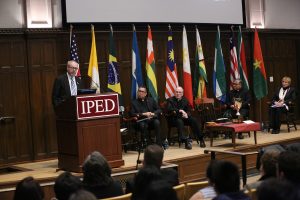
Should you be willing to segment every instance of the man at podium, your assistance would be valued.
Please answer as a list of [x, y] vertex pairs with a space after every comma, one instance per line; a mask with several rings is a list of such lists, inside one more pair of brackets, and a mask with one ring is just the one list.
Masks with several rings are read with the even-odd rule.
[[146, 87], [142, 86], [138, 88], [138, 98], [132, 101], [131, 109], [130, 112], [131, 116], [136, 117], [138, 118], [137, 125], [137, 127], [141, 133], [142, 139], [146, 139], [144, 134], [148, 131], [148, 127], [155, 130], [156, 138], [156, 143], [160, 146], [162, 145], [160, 129], [160, 123], [159, 119], [158, 119], [161, 113], [161, 110], [153, 98], [149, 97], [147, 97], [147, 91]]
[[76, 77], [77, 72], [79, 68], [79, 64], [75, 61], [71, 60], [67, 62], [67, 73], [63, 74], [56, 78], [55, 82], [54, 83], [52, 94], [52, 102], [55, 107], [57, 106], [68, 99], [69, 97], [78, 95], [77, 94], [77, 90], [82, 88], [81, 87], [81, 79], [78, 77]]

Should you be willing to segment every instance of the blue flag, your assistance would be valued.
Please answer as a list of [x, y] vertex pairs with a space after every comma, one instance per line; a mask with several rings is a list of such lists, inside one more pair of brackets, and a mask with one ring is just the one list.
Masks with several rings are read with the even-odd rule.
[[213, 73], [213, 84], [214, 94], [217, 99], [224, 103], [225, 103], [226, 99], [226, 80], [225, 73], [226, 75], [225, 67], [221, 45], [220, 38], [220, 32], [219, 27], [218, 25], [218, 30], [216, 35], [215, 48], [214, 70]]
[[141, 62], [140, 57], [138, 45], [137, 40], [136, 31], [134, 25], [133, 28], [133, 33], [132, 52], [132, 74], [131, 79], [132, 77], [131, 95], [131, 99], [136, 99], [137, 97], [137, 93], [138, 87], [143, 86], [144, 84], [142, 74]]

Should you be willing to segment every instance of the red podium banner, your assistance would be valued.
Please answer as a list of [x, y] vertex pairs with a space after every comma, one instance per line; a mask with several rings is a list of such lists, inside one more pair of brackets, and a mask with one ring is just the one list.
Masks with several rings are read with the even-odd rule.
[[76, 98], [77, 112], [77, 119], [81, 119], [98, 118], [114, 116], [119, 115], [119, 109], [118, 94], [114, 93], [111, 93], [107, 94], [103, 94], [87, 96], [77, 96]]

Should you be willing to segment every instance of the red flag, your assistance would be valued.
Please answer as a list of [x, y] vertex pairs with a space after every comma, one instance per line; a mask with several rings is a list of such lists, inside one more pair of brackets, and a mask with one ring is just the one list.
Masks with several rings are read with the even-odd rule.
[[267, 80], [264, 63], [262, 54], [260, 42], [258, 34], [257, 29], [255, 29], [254, 38], [254, 48], [253, 71], [253, 87], [254, 93], [256, 97], [258, 100], [262, 98], [267, 95], [268, 91], [267, 84]]
[[232, 89], [233, 81], [240, 78], [239, 70], [238, 69], [238, 65], [237, 54], [234, 38], [233, 30], [232, 29], [230, 40], [230, 89]]

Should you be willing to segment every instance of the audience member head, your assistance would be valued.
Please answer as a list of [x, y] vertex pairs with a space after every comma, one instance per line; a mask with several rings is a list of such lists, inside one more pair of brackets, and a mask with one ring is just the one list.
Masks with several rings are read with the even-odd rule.
[[292, 151], [286, 151], [281, 153], [280, 154], [278, 160], [278, 174], [279, 178], [285, 179], [295, 184], [299, 185], [300, 183], [300, 154]]
[[65, 172], [61, 174], [57, 177], [57, 178], [54, 185], [54, 189], [56, 197], [59, 200], [68, 200], [71, 194], [75, 192], [80, 189], [82, 184], [79, 178], [73, 175], [69, 172]]
[[26, 199], [35, 200], [43, 200], [44, 198], [44, 193], [39, 183], [32, 177], [26, 177], [17, 184], [14, 196], [14, 200], [22, 200]]
[[109, 185], [113, 180], [111, 176], [111, 169], [107, 161], [102, 154], [96, 151], [94, 151], [87, 157], [83, 164], [83, 184], [88, 186], [91, 187], [96, 187]]
[[93, 193], [92, 195], [92, 193], [85, 190], [78, 190], [78, 191], [74, 193], [70, 196], [69, 200], [97, 200], [97, 199]]
[[242, 86], [242, 81], [239, 79], [235, 79], [233, 82], [232, 86], [234, 90], [241, 90]]
[[73, 60], [71, 60], [67, 62], [67, 71], [70, 76], [76, 76], [77, 72], [79, 68], [79, 64], [75, 61]]
[[289, 87], [291, 84], [291, 78], [287, 76], [284, 76], [282, 79], [282, 87], [285, 88]]
[[138, 91], [138, 96], [137, 94], [138, 98], [138, 99], [142, 99], [142, 100], [146, 98], [147, 94], [147, 88], [145, 86], [141, 86], [139, 87], [137, 93]]
[[145, 194], [145, 198], [142, 199], [149, 200], [178, 200], [177, 195], [175, 191], [171, 185], [167, 182], [164, 180], [160, 180], [156, 181], [153, 181], [146, 190]]
[[262, 182], [260, 186], [258, 187], [257, 192], [257, 199], [260, 200], [296, 200], [297, 198], [297, 193], [296, 189], [291, 183], [287, 181], [283, 181], [275, 178], [272, 178]]
[[182, 87], [180, 86], [178, 86], [175, 90], [175, 95], [176, 99], [180, 99], [179, 100], [183, 97], [184, 91]]
[[237, 192], [239, 191], [240, 183], [240, 179], [238, 167], [233, 163], [228, 161], [221, 160], [214, 164], [213, 171], [212, 169], [213, 174], [212, 176], [215, 189], [218, 194], [229, 193]]
[[218, 163], [218, 160], [211, 160], [208, 165], [206, 169], [206, 176], [210, 184], [212, 185], [214, 184], [213, 175], [213, 170], [214, 166]]
[[146, 166], [154, 166], [158, 168], [160, 168], [162, 164], [163, 160], [164, 152], [163, 148], [157, 145], [158, 144], [154, 144], [152, 145], [148, 145], [145, 150], [144, 155], [143, 165]]
[[262, 155], [261, 160], [261, 164], [260, 168], [261, 174], [264, 178], [271, 177], [276, 177], [277, 169], [278, 158], [280, 153], [279, 151], [273, 150], [269, 150], [271, 151], [267, 151]]
[[157, 167], [153, 166], [148, 166], [140, 169], [134, 179], [134, 187], [132, 197], [133, 200], [142, 199], [144, 196], [145, 198], [145, 192], [149, 186], [153, 181], [162, 180], [162, 176], [160, 171]]

